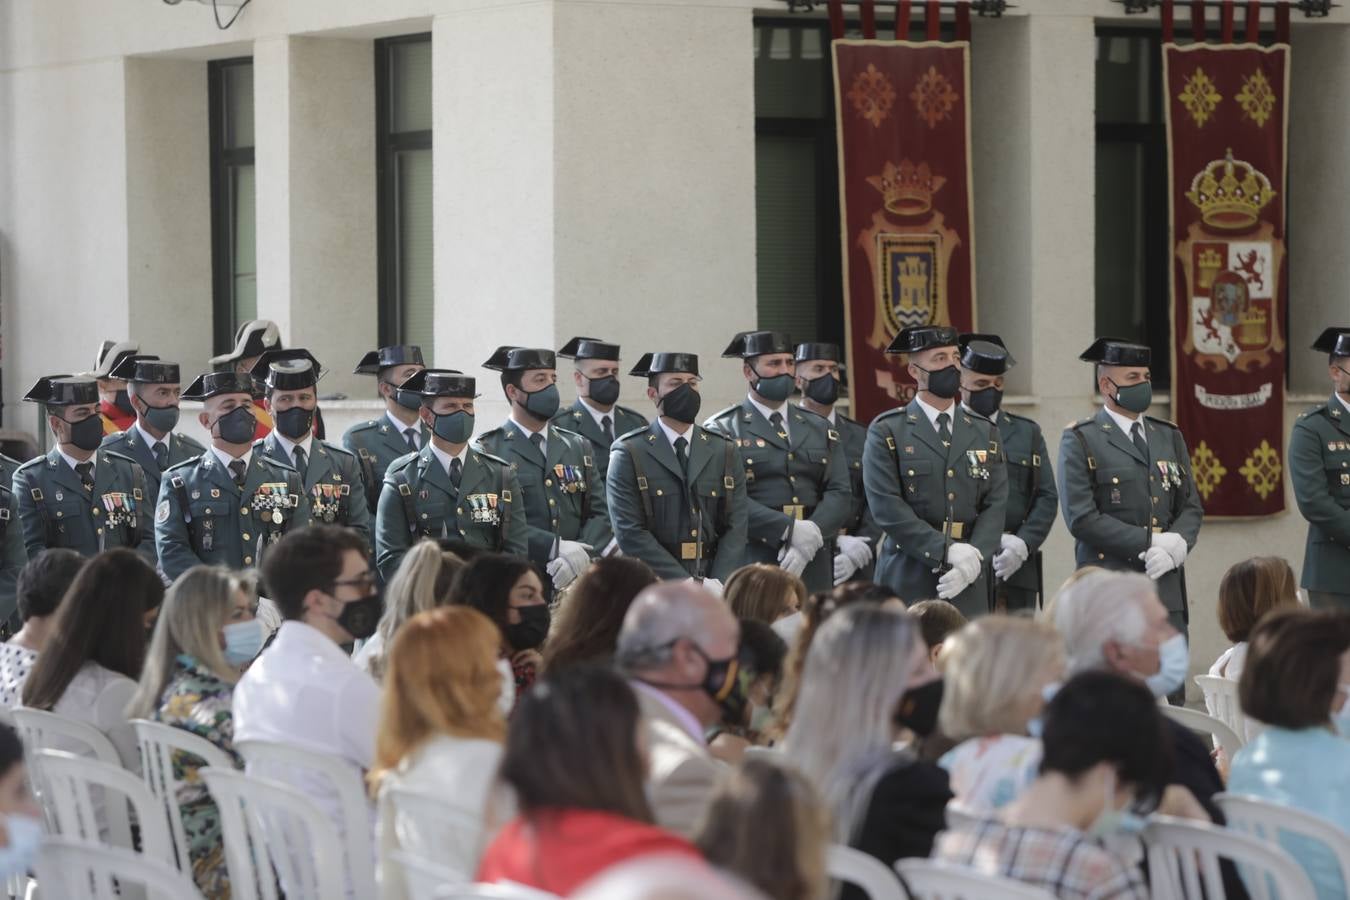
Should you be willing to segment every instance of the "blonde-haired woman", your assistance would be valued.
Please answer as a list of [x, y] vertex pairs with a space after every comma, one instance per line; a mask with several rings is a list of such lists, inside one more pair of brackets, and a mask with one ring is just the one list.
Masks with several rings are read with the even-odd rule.
[[726, 582], [723, 595], [737, 618], [753, 619], [769, 625], [798, 611], [804, 606], [807, 596], [806, 584], [799, 578], [776, 565], [757, 563], [744, 566], [733, 572]]
[[385, 591], [385, 608], [374, 635], [354, 654], [354, 662], [378, 681], [382, 679], [386, 666], [387, 651], [397, 630], [414, 615], [446, 604], [455, 574], [463, 567], [463, 561], [456, 554], [441, 550], [434, 540], [422, 540], [404, 556]]
[[[169, 587], [157, 622], [136, 693], [127, 708], [127, 717], [152, 719], [189, 732], [212, 742], [240, 763], [233, 749], [232, 692], [243, 668], [256, 656], [263, 644], [263, 630], [255, 615], [256, 599], [252, 583], [221, 567], [196, 566], [185, 572]], [[177, 796], [188, 841], [193, 877], [204, 896], [211, 898], [229, 898], [230, 891], [217, 809], [199, 778], [192, 777], [200, 762], [193, 756], [175, 758], [175, 767], [186, 782], [179, 787]]]
[[974, 620], [946, 640], [941, 655], [945, 689], [938, 721], [943, 734], [958, 744], [938, 761], [949, 772], [951, 788], [959, 805], [973, 811], [990, 811], [1008, 805], [1035, 779], [1042, 754], [1038, 725], [1047, 698], [1065, 675], [1065, 652], [1061, 636], [1050, 626], [1027, 618], [993, 615]]
[[[368, 779], [379, 796], [378, 843], [383, 897], [402, 898], [408, 894], [396, 868], [388, 865], [391, 854], [401, 849], [442, 861], [453, 854], [453, 867], [461, 870], [465, 881], [471, 881], [487, 837], [489, 791], [501, 758], [506, 726], [498, 701], [505, 685], [496, 663], [501, 640], [497, 626], [483, 614], [467, 606], [452, 606], [416, 614], [398, 630], [389, 649], [375, 762]], [[478, 836], [457, 829], [453, 835], [417, 833], [412, 820], [387, 792], [395, 787], [433, 796], [485, 826]], [[505, 821], [505, 809], [494, 820]]]

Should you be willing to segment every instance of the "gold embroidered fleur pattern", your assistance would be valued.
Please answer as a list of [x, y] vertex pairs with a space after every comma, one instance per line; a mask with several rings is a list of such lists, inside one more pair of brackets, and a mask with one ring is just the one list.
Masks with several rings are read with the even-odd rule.
[[1194, 450], [1191, 456], [1192, 472], [1195, 483], [1203, 499], [1207, 500], [1228, 472], [1203, 439]]
[[1244, 79], [1243, 87], [1235, 98], [1246, 116], [1252, 120], [1259, 127], [1263, 127], [1270, 118], [1276, 104], [1276, 99], [1273, 89], [1262, 71], [1258, 69], [1250, 76]]
[[1222, 98], [1209, 76], [1198, 67], [1187, 80], [1183, 89], [1177, 98], [1191, 115], [1197, 127], [1203, 127], [1212, 116]]
[[1239, 470], [1246, 480], [1263, 500], [1280, 486], [1282, 468], [1278, 451], [1269, 445], [1266, 440], [1262, 440], [1261, 444], [1253, 450], [1251, 455], [1246, 458], [1245, 463]]
[[889, 79], [870, 63], [865, 71], [857, 75], [847, 96], [860, 116], [872, 123], [874, 127], [879, 127], [888, 116], [895, 102], [897, 95]]
[[952, 110], [960, 97], [955, 91], [947, 78], [937, 71], [935, 67], [931, 66], [926, 73], [922, 76], [909, 95], [922, 119], [927, 123], [930, 129], [935, 127], [939, 122], [949, 118]]

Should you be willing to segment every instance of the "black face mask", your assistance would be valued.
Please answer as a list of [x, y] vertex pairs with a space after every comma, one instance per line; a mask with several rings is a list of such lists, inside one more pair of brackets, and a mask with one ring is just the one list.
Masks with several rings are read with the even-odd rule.
[[102, 416], [94, 414], [78, 422], [67, 422], [69, 429], [68, 442], [81, 450], [88, 451], [95, 451], [100, 447], [103, 437], [103, 429]]
[[701, 405], [701, 396], [696, 388], [690, 382], [678, 386], [659, 399], [658, 408], [661, 414], [684, 424], [693, 424], [697, 419]]
[[547, 637], [550, 625], [550, 613], [546, 603], [516, 608], [521, 619], [520, 623], [508, 623], [504, 636], [514, 650], [525, 650], [534, 649], [542, 645]]
[[120, 410], [130, 415], [135, 415], [135, 410], [130, 401], [127, 389], [123, 389], [116, 392], [114, 400], [114, 405]]
[[894, 721], [897, 725], [907, 728], [922, 738], [930, 735], [936, 730], [939, 710], [941, 705], [944, 687], [942, 679], [937, 679], [909, 690], [903, 695], [894, 716]]
[[724, 722], [739, 724], [743, 723], [749, 696], [749, 687], [754, 677], [753, 671], [747, 664], [745, 651], [738, 651], [738, 655], [722, 660], [712, 660], [696, 643], [692, 645], [708, 665], [701, 687], [706, 694], [718, 703]]
[[970, 392], [968, 405], [971, 410], [984, 417], [989, 418], [1000, 409], [1003, 391], [993, 386], [980, 390]]
[[827, 406], [831, 406], [837, 401], [840, 391], [840, 380], [832, 374], [828, 373], [814, 379], [806, 380], [803, 393], [806, 398], [816, 403]]
[[312, 432], [314, 416], [314, 410], [305, 409], [300, 407], [292, 407], [275, 414], [276, 429], [284, 436], [293, 440], [301, 439]]
[[422, 407], [422, 398], [420, 394], [414, 391], [406, 391], [399, 388], [391, 382], [385, 382], [393, 387], [392, 396], [396, 403], [398, 405], [405, 409], [416, 412]]
[[928, 383], [925, 390], [940, 398], [947, 399], [957, 396], [960, 389], [960, 370], [954, 365], [950, 365], [941, 369], [933, 370], [924, 369], [916, 364], [916, 368], [928, 374]]
[[589, 397], [597, 403], [603, 405], [610, 405], [616, 402], [620, 395], [620, 384], [616, 376], [608, 376], [589, 380]]
[[219, 436], [222, 441], [232, 444], [238, 444], [251, 443], [256, 429], [256, 418], [249, 407], [240, 406], [218, 417], [215, 424], [219, 425]]
[[383, 611], [383, 605], [380, 593], [376, 591], [362, 598], [344, 603], [342, 611], [336, 619], [337, 623], [355, 639], [362, 640], [370, 637], [374, 634]]

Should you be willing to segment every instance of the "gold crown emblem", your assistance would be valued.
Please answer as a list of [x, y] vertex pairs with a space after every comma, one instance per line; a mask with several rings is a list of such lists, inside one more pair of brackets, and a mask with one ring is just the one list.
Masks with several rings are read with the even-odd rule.
[[868, 178], [867, 182], [882, 193], [884, 206], [888, 211], [903, 217], [912, 217], [925, 214], [931, 209], [933, 196], [945, 183], [945, 177], [933, 174], [925, 161], [917, 166], [905, 158], [898, 167], [888, 161], [881, 175]]
[[1257, 223], [1260, 210], [1276, 196], [1268, 178], [1248, 163], [1234, 159], [1230, 147], [1224, 159], [1213, 161], [1193, 179], [1191, 188], [1185, 195], [1198, 209], [1205, 224], [1220, 230], [1234, 231], [1248, 228]]

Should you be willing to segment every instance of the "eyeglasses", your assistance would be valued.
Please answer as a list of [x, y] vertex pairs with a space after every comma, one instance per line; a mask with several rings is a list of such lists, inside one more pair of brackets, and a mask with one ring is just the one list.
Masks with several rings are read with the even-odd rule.
[[368, 587], [375, 585], [375, 575], [372, 571], [369, 570], [351, 579], [336, 580], [331, 583], [335, 587], [341, 586]]

